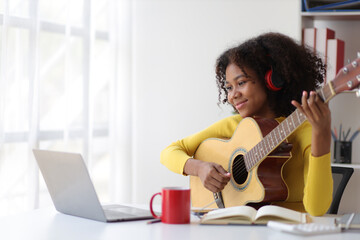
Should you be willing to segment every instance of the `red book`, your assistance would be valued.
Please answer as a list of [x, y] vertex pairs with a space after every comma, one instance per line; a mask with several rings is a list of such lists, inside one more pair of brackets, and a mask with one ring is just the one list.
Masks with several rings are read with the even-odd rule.
[[303, 45], [308, 47], [314, 50], [315, 53], [316, 49], [316, 33], [317, 29], [315, 28], [304, 28], [303, 30], [302, 43]]
[[330, 39], [328, 40], [327, 53], [328, 54], [327, 61], [327, 69], [326, 79], [329, 81], [333, 80], [338, 72], [344, 65], [344, 56], [345, 44], [343, 40], [337, 39]]
[[320, 58], [322, 59], [323, 63], [325, 63], [326, 65], [327, 59], [327, 49], [328, 39], [334, 39], [335, 37], [335, 31], [331, 29], [327, 28], [318, 28], [316, 32], [316, 45], [315, 43], [317, 53]]

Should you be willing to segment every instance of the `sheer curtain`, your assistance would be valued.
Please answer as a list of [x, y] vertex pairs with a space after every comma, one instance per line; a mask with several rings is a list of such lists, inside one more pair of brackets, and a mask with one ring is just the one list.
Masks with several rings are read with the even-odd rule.
[[31, 150], [35, 148], [82, 153], [88, 167], [101, 201], [110, 202], [131, 202], [131, 100], [131, 20], [131, 0], [69, 0], [65, 1], [51, 0], [0, 0], [0, 216], [52, 204]]

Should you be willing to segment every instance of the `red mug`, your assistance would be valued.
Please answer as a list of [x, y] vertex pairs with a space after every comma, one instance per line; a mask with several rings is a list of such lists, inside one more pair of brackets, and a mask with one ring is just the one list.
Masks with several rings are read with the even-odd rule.
[[[150, 204], [150, 210], [154, 218], [161, 219], [161, 222], [165, 223], [174, 224], [183, 224], [190, 223], [190, 189], [185, 188], [173, 187], [166, 187], [162, 189], [162, 191], [155, 194], [151, 197]], [[153, 201], [156, 195], [162, 195], [162, 209], [161, 216], [156, 215], [156, 214], [153, 210]]]

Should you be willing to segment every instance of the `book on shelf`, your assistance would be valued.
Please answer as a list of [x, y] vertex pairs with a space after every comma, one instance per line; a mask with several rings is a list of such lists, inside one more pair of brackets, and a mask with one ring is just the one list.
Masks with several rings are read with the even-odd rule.
[[302, 43], [303, 45], [308, 47], [314, 51], [315, 53], [316, 49], [316, 36], [317, 28], [304, 28], [302, 31]]
[[262, 207], [257, 210], [255, 208], [248, 206], [238, 206], [226, 208], [218, 209], [211, 211], [204, 215], [200, 221], [201, 224], [213, 224], [217, 225], [238, 224], [248, 224], [265, 225], [269, 221], [276, 221], [288, 223], [306, 223], [311, 221], [307, 214], [293, 210], [278, 206], [272, 205], [267, 205]]
[[338, 72], [344, 65], [344, 56], [345, 44], [343, 40], [337, 39], [330, 39], [328, 40], [327, 53], [328, 57], [327, 57], [326, 80], [330, 81], [335, 78], [335, 77]]
[[331, 29], [327, 28], [318, 28], [316, 32], [316, 42], [315, 47], [316, 45], [316, 51], [318, 55], [322, 60], [324, 64], [327, 64], [327, 50], [328, 40], [330, 39], [334, 39], [335, 37], [335, 31]]

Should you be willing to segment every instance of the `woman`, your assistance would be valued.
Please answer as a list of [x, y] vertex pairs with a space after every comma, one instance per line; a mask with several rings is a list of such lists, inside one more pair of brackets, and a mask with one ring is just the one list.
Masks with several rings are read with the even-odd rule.
[[286, 139], [294, 146], [291, 151], [292, 156], [285, 164], [283, 170], [283, 176], [288, 188], [288, 196], [287, 201], [275, 204], [293, 209], [306, 212], [316, 216], [325, 214], [330, 206], [332, 199], [332, 183], [330, 153], [331, 135], [331, 116], [329, 108], [314, 91], [316, 87], [322, 83], [325, 72], [325, 68], [321, 60], [308, 49], [296, 43], [293, 39], [278, 33], [266, 33], [243, 43], [226, 51], [217, 59], [216, 68], [216, 76], [219, 93], [219, 102], [231, 104], [238, 114], [223, 119], [204, 130], [173, 143], [161, 152], [161, 162], [171, 170], [180, 174], [198, 176], [205, 188], [213, 192], [220, 192], [229, 181], [231, 176], [222, 166], [216, 163], [202, 161], [193, 157], [200, 143], [209, 138], [231, 138], [239, 123], [245, 117], [268, 118], [275, 119], [280, 122], [290, 115], [296, 108], [306, 116], [307, 120]]

